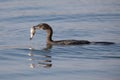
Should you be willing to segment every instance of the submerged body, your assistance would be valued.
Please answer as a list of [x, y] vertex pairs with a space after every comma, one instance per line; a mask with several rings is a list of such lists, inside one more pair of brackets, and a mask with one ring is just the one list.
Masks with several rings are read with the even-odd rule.
[[59, 44], [64, 45], [78, 45], [82, 44], [80, 45], [85, 44], [90, 44], [90, 42], [86, 40], [61, 40], [57, 41], [53, 41], [52, 44], [56, 44], [61, 45]]
[[106, 45], [115, 44], [112, 42], [91, 42], [87, 40], [60, 40], [56, 41], [52, 40], [53, 31], [51, 27], [47, 24], [45, 23], [41, 23], [43, 24], [39, 24], [37, 25], [32, 27], [31, 29], [30, 36], [30, 41], [32, 39], [35, 34], [37, 28], [38, 29], [42, 29], [46, 31], [47, 33], [46, 39], [46, 43], [52, 45], [77, 45], [90, 44], [102, 44]]

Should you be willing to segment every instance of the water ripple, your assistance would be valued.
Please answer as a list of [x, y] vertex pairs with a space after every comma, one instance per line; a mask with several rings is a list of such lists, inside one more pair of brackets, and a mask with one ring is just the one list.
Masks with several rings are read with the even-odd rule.
[[70, 22], [79, 21], [96, 22], [103, 22], [108, 21], [106, 22], [115, 21], [120, 21], [120, 14], [78, 14], [66, 15], [62, 14], [64, 15], [53, 15], [55, 14], [51, 15], [47, 16], [49, 15], [35, 15], [37, 16], [33, 15], [23, 16], [24, 15], [15, 17], [4, 18], [0, 19], [0, 22], [5, 22], [9, 21], [14, 22], [31, 22], [40, 21], [38, 22], [43, 21], [72, 21]]

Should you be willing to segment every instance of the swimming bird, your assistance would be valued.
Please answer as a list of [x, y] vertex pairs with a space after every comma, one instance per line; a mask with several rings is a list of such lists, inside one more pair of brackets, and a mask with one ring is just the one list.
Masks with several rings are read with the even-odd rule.
[[61, 40], [55, 41], [52, 39], [53, 31], [52, 27], [46, 23], [43, 23], [39, 24], [35, 26], [33, 26], [30, 30], [30, 40], [32, 40], [32, 39], [35, 34], [36, 30], [41, 30], [41, 29], [46, 31], [47, 34], [46, 39], [46, 44], [55, 45], [77, 45], [90, 44], [102, 44], [107, 45], [114, 44], [114, 42], [91, 42], [87, 40], [72, 40], [74, 39], [70, 40]]

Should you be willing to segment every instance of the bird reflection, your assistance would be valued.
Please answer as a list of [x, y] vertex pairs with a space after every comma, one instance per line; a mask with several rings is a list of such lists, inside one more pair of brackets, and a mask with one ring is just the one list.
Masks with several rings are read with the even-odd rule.
[[[52, 59], [50, 58], [53, 58], [49, 55], [45, 53], [43, 54], [37, 52], [39, 51], [35, 51], [33, 48], [29, 48], [30, 50], [29, 54], [28, 52], [29, 60], [31, 62], [29, 66], [31, 68], [41, 67], [46, 68], [51, 68], [52, 66]], [[35, 54], [35, 52], [36, 52], [36, 53]]]

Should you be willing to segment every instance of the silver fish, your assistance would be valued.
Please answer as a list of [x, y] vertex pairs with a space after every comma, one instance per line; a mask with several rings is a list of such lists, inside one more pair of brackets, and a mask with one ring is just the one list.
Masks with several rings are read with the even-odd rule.
[[32, 39], [35, 34], [35, 32], [36, 32], [34, 27], [33, 26], [30, 30], [30, 40], [32, 40]]

